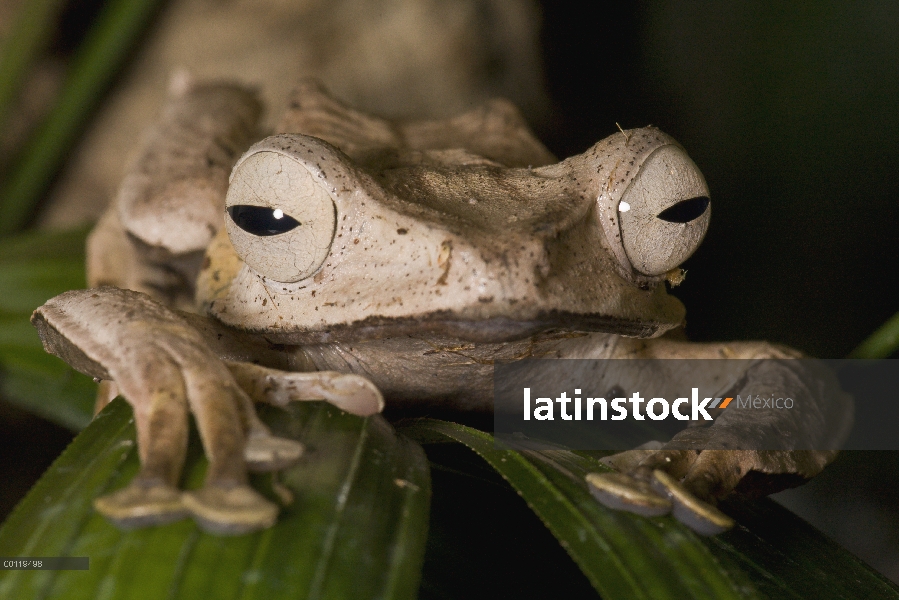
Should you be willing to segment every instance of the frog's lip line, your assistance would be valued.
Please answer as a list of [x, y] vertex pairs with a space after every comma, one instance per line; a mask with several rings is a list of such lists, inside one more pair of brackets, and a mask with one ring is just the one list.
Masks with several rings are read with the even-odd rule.
[[438, 311], [413, 317], [394, 318], [372, 317], [349, 323], [327, 327], [327, 329], [277, 332], [270, 330], [261, 331], [245, 330], [262, 336], [271, 343], [292, 345], [297, 344], [320, 344], [338, 342], [357, 342], [395, 337], [420, 335], [425, 333], [445, 335], [463, 341], [479, 343], [501, 343], [519, 340], [550, 330], [561, 330], [586, 333], [599, 332], [641, 338], [655, 337], [681, 324], [671, 322], [630, 320], [599, 314], [587, 314], [553, 310], [541, 312], [536, 318], [529, 320], [517, 320], [505, 317], [495, 317], [477, 320], [454, 318], [450, 311]]

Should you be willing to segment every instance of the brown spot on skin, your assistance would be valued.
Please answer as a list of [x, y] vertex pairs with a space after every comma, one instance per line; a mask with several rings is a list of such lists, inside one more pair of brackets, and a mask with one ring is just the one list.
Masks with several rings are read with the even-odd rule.
[[205, 256], [202, 265], [201, 269], [203, 270], [207, 270], [211, 265], [211, 260], [209, 256]]
[[397, 230], [397, 234], [402, 235], [404, 235], [408, 233], [408, 230], [405, 228], [398, 228]]
[[316, 283], [320, 283], [324, 278], [324, 272], [323, 270], [316, 273], [317, 274], [313, 277], [313, 281]]
[[267, 300], [269, 299], [265, 298], [264, 298], [262, 302], [262, 306], [266, 306], [267, 304]]
[[439, 285], [447, 285], [447, 281], [449, 270], [451, 265], [452, 249], [452, 240], [445, 240], [441, 245], [441, 247], [437, 262], [439, 267], [443, 268], [443, 272], [435, 284]]

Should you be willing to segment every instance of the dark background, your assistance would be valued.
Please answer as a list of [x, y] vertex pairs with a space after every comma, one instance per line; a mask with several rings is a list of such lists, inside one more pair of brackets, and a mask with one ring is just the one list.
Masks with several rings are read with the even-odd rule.
[[[579, 152], [616, 131], [616, 122], [627, 128], [654, 124], [680, 141], [705, 174], [712, 193], [713, 220], [705, 242], [685, 266], [689, 273], [684, 284], [674, 291], [688, 308], [687, 334], [694, 340], [764, 339], [787, 344], [818, 357], [841, 358], [899, 308], [891, 283], [899, 269], [899, 180], [896, 163], [899, 158], [899, 4], [882, 2], [747, 3], [732, 1], [696, 2], [543, 3], [543, 44], [547, 85], [552, 103], [550, 115], [534, 124], [539, 135], [560, 158]], [[899, 453], [852, 452], [843, 454], [834, 466], [804, 489], [781, 496], [781, 500], [891, 577], [899, 581]], [[0, 415], [3, 465], [0, 515], [5, 512], [70, 438], [68, 434], [4, 406]]]
[[703, 245], [685, 266], [689, 272], [686, 283], [674, 292], [688, 307], [687, 333], [694, 339], [764, 339], [786, 343], [818, 357], [840, 358], [899, 308], [889, 283], [899, 266], [899, 170], [899, 105], [899, 6], [883, 2], [839, 3], [748, 3], [726, 2], [693, 2], [618, 3], [565, 9], [546, 3], [544, 36], [547, 77], [556, 122], [540, 131], [552, 150], [564, 157], [614, 132], [616, 121], [626, 128], [655, 124], [681, 142], [705, 174], [713, 197], [713, 221]]
[[[899, 110], [899, 4], [879, 2], [729, 2], [583, 3], [573, 7], [544, 2], [544, 53], [554, 121], [539, 129], [543, 139], [558, 156], [568, 156], [615, 132], [615, 122], [626, 128], [655, 124], [680, 141], [705, 174], [712, 194], [713, 219], [705, 242], [686, 264], [687, 280], [673, 292], [687, 304], [687, 334], [695, 341], [761, 339], [787, 344], [817, 357], [841, 358], [899, 309], [892, 281], [899, 270]], [[803, 488], [781, 494], [777, 498], [895, 580], [899, 580], [899, 454], [892, 452], [845, 452], [825, 473]]]

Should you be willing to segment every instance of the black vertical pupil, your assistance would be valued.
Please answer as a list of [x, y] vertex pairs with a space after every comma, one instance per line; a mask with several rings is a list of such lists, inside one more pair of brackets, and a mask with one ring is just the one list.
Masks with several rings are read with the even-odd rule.
[[242, 205], [228, 207], [227, 212], [236, 225], [247, 232], [257, 236], [270, 236], [285, 233], [301, 225], [298, 221], [279, 210], [266, 207]]

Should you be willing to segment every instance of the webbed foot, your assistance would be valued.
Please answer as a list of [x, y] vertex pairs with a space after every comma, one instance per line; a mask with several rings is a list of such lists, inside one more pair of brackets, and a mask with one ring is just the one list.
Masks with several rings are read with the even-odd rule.
[[[753, 364], [727, 396], [753, 397], [760, 390], [776, 390], [804, 402], [802, 410], [767, 408], [722, 409], [712, 425], [687, 427], [666, 444], [658, 444], [613, 455], [601, 460], [618, 473], [592, 473], [586, 478], [591, 491], [598, 501], [611, 508], [647, 515], [654, 514], [647, 507], [669, 502], [671, 515], [701, 535], [715, 535], [733, 527], [734, 521], [717, 508], [717, 503], [735, 491], [751, 496], [766, 495], [803, 483], [821, 471], [835, 456], [851, 425], [852, 400], [840, 388], [834, 376], [812, 361], [786, 360], [768, 360]], [[652, 499], [652, 490], [659, 496]]]
[[[715, 482], [719, 488], [722, 482], [717, 463], [732, 463], [733, 459], [727, 451], [708, 451], [701, 453], [689, 451], [660, 451], [652, 452], [626, 473], [590, 473], [586, 479], [592, 494], [601, 503], [610, 508], [631, 512], [645, 516], [658, 516], [670, 513], [677, 519], [701, 535], [716, 535], [733, 527], [735, 522], [715, 506], [715, 499], [707, 492], [709, 485], [697, 485], [701, 482]], [[609, 458], [605, 463], [619, 466], [628, 462], [627, 452]], [[644, 454], [648, 451], [635, 450], [630, 452]], [[686, 466], [692, 457], [692, 465]]]
[[[297, 461], [304, 447], [297, 442], [273, 436], [257, 417], [251, 400], [235, 381], [226, 365], [211, 351], [201, 334], [177, 313], [136, 292], [109, 288], [64, 293], [37, 310], [33, 318], [47, 349], [67, 359], [80, 370], [100, 379], [112, 380], [133, 408], [141, 470], [128, 487], [98, 499], [95, 508], [118, 525], [131, 528], [165, 523], [190, 515], [205, 529], [218, 533], [238, 534], [273, 525], [279, 509], [247, 486], [247, 470], [277, 470]], [[186, 455], [189, 413], [194, 416], [209, 464], [203, 489], [183, 495], [177, 488]]]

